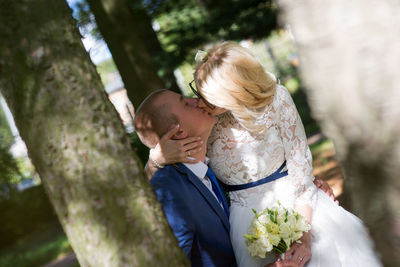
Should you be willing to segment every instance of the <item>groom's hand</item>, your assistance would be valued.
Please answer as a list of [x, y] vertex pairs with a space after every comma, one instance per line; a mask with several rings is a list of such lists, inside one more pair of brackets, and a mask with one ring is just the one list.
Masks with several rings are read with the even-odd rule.
[[317, 187], [323, 191], [334, 201], [338, 204], [340, 203], [336, 200], [335, 201], [335, 196], [332, 189], [328, 184], [328, 183], [320, 179], [316, 179], [315, 178], [314, 183]]

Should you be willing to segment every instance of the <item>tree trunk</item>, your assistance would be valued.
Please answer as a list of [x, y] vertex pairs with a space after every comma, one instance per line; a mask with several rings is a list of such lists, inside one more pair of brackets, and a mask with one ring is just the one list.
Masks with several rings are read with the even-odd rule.
[[[143, 6], [142, 1], [138, 0], [127, 0], [127, 7], [121, 6], [118, 8], [129, 8], [132, 22], [131, 24], [134, 29], [135, 27], [135, 32], [139, 34], [139, 38], [145, 42], [148, 51], [152, 57], [154, 63], [157, 67], [159, 71], [159, 75], [163, 81], [166, 89], [179, 93], [181, 93], [181, 90], [177, 84], [176, 79], [174, 75], [174, 69], [168, 61], [166, 57], [168, 56], [162, 47], [160, 42], [152, 26], [152, 22], [150, 17], [147, 13]], [[129, 33], [133, 33], [130, 30]]]
[[400, 134], [400, 86], [398, 72], [400, 68], [400, 17], [398, 13], [400, 6], [398, 1], [384, 1], [362, 0], [299, 1], [280, 0], [286, 21], [291, 24], [298, 46], [301, 62], [301, 70], [308, 89], [309, 100], [315, 117], [320, 121], [324, 134], [330, 137], [334, 140], [340, 162], [344, 169], [346, 178], [345, 183], [351, 198], [354, 211], [368, 226], [385, 266], [400, 266]]
[[88, 0], [91, 10], [95, 16], [98, 27], [112, 54], [115, 63], [120, 73], [129, 98], [136, 109], [144, 99], [153, 91], [165, 88], [165, 85], [158, 75], [157, 69], [149, 52], [145, 41], [141, 37], [139, 33], [139, 29], [136, 24], [142, 23], [142, 21], [135, 21], [125, 0]]
[[116, 112], [107, 98], [96, 70], [84, 48], [67, 4], [61, 0], [2, 0], [0, 6], [0, 88], [13, 114], [20, 133], [28, 148], [29, 155], [40, 176], [61, 223], [76, 254], [81, 266], [189, 266], [186, 257], [179, 247], [162, 213], [161, 209], [143, 172], [141, 165], [130, 147], [128, 139]]

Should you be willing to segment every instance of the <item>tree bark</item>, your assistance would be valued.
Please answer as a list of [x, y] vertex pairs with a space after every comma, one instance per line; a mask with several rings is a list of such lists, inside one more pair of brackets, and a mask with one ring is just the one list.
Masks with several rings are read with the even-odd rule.
[[76, 254], [81, 266], [189, 266], [187, 258], [178, 245], [147, 180], [144, 175], [142, 167], [132, 149], [116, 112], [107, 98], [96, 70], [84, 48], [67, 4], [61, 0], [1, 0], [0, 5], [0, 88], [12, 112], [21, 135], [27, 146], [29, 155], [39, 174], [60, 221]]
[[115, 63], [120, 73], [129, 98], [136, 109], [144, 99], [153, 91], [166, 88], [165, 84], [159, 76], [155, 65], [151, 55], [148, 49], [147, 40], [144, 40], [139, 32], [142, 29], [137, 26], [143, 23], [147, 23], [147, 21], [141, 21], [142, 16], [133, 17], [126, 0], [88, 0], [90, 8], [94, 15], [99, 29], [111, 52]]
[[385, 266], [400, 266], [400, 144], [400, 86], [398, 72], [400, 68], [400, 19], [398, 12], [400, 5], [397, 1], [354, 0], [300, 1], [280, 0], [284, 11], [283, 18], [292, 26], [299, 52], [301, 73], [308, 89], [308, 94], [314, 117], [320, 121], [324, 134], [334, 140], [339, 161], [344, 169], [346, 190], [350, 193], [354, 213], [360, 217], [368, 227]]

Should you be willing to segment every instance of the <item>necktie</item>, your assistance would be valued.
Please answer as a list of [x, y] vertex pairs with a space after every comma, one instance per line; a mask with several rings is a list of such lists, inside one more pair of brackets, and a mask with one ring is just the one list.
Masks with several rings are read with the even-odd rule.
[[226, 201], [224, 197], [221, 189], [214, 174], [211, 169], [212, 168], [208, 168], [206, 175], [208, 176], [210, 180], [212, 185], [212, 189], [214, 193], [217, 197], [219, 201], [222, 205], [225, 212], [228, 217], [229, 217], [229, 209]]

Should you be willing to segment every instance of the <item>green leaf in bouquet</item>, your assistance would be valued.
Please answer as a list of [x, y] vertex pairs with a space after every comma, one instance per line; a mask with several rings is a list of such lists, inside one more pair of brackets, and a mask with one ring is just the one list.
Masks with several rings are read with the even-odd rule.
[[256, 217], [257, 217], [257, 212], [253, 207], [252, 210]]
[[274, 210], [270, 212], [272, 213], [269, 213], [270, 217], [270, 219], [273, 223], [277, 224], [277, 217], [278, 213], [277, 209]]
[[253, 241], [258, 239], [256, 236], [248, 234], [245, 234], [242, 236], [248, 240]]
[[270, 220], [275, 223], [273, 214], [269, 214]]

